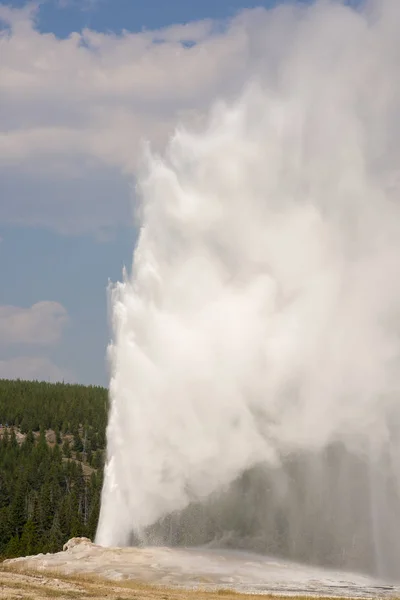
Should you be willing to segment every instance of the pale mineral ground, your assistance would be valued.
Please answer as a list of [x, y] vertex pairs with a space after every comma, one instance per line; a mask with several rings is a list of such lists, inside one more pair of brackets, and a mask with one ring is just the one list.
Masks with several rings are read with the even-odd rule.
[[[400, 597], [400, 586], [392, 583], [376, 580], [367, 575], [336, 571], [282, 561], [262, 555], [237, 551], [200, 548], [171, 548], [161, 547], [139, 548], [105, 548], [92, 543], [85, 538], [77, 538], [67, 543], [63, 552], [19, 558], [5, 561], [2, 566], [1, 581], [7, 570], [21, 570], [31, 574], [35, 572], [55, 572], [60, 576], [92, 576], [110, 580], [109, 597], [113, 597], [113, 585], [136, 582], [140, 585], [160, 586], [164, 589], [175, 589], [177, 593], [192, 590], [221, 593], [233, 592], [247, 594], [276, 594], [280, 596], [371, 598]], [[134, 597], [151, 597], [141, 589], [143, 595]], [[57, 597], [63, 597], [61, 588]]]

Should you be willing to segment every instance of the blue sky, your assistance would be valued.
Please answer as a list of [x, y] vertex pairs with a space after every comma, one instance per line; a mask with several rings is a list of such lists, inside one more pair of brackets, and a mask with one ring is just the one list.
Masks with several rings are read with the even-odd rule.
[[[131, 213], [135, 203], [134, 184], [141, 139], [148, 139], [156, 149], [161, 148], [178, 119], [187, 112], [205, 110], [215, 96], [233, 92], [243, 79], [243, 73], [226, 72], [226, 57], [217, 49], [218, 67], [204, 65], [203, 79], [187, 90], [184, 83], [188, 60], [180, 65], [178, 56], [173, 68], [183, 70], [176, 83], [164, 75], [164, 81], [157, 85], [157, 76], [167, 71], [171, 56], [193, 38], [193, 45], [218, 43], [221, 48], [225, 39], [215, 39], [215, 26], [223, 30], [239, 12], [259, 6], [267, 8], [274, 4], [269, 0], [254, 2], [239, 0], [203, 0], [199, 2], [152, 0], [51, 0], [35, 3], [18, 0], [3, 0], [0, 4], [1, 50], [0, 103], [0, 265], [2, 280], [0, 291], [0, 376], [74, 381], [99, 384], [107, 384], [105, 353], [109, 338], [106, 290], [109, 279], [118, 281], [124, 264], [130, 265], [136, 234]], [[154, 30], [150, 38], [157, 38], [159, 29], [167, 36], [165, 59], [153, 39], [118, 38], [123, 30], [140, 36]], [[101, 48], [89, 49], [81, 62], [82, 46], [96, 46], [96, 32], [102, 33]], [[84, 80], [96, 75], [108, 83], [89, 86]], [[67, 43], [86, 29], [91, 31], [91, 38]], [[225, 51], [235, 61], [241, 50], [239, 44]], [[195, 23], [191, 29], [177, 30], [172, 26]], [[141, 60], [148, 62], [139, 73]]]
[[131, 212], [135, 204], [134, 182], [140, 164], [143, 140], [150, 142], [155, 151], [161, 151], [178, 121], [189, 121], [204, 113], [216, 98], [236, 95], [250, 74], [258, 49], [252, 38], [274, 2], [235, 0], [146, 0], [51, 0], [29, 4], [19, 0], [4, 0], [0, 2], [0, 260], [2, 283], [0, 290], [0, 376], [66, 380], [99, 384], [107, 384], [105, 354], [109, 335], [106, 305], [106, 283], [120, 279], [123, 264], [130, 265], [136, 234]]
[[[38, 22], [39, 30], [43, 32], [51, 32], [60, 37], [67, 37], [71, 31], [78, 31], [86, 27], [100, 31], [111, 31], [119, 33], [124, 29], [131, 31], [141, 31], [145, 29], [158, 29], [173, 24], [182, 23], [209, 18], [214, 19], [224, 19], [234, 16], [238, 11], [259, 6], [271, 7], [277, 0], [261, 0], [257, 2], [240, 0], [198, 0], [194, 1], [182, 0], [161, 1], [161, 0], [60, 0], [43, 2], [39, 9]], [[6, 4], [14, 6], [24, 6], [25, 2], [21, 0], [9, 0]]]

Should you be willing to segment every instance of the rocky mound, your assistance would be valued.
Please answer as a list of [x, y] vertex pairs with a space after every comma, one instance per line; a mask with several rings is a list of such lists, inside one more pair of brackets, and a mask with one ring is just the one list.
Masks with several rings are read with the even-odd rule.
[[279, 562], [274, 559], [254, 554], [223, 550], [168, 548], [157, 547], [151, 548], [104, 548], [93, 543], [87, 538], [73, 538], [64, 545], [64, 552], [26, 557], [5, 561], [5, 565], [18, 566], [25, 569], [42, 571], [54, 570], [68, 575], [81, 574], [94, 574], [113, 580], [133, 580], [172, 587], [199, 588], [229, 588], [242, 592], [248, 592], [353, 597], [378, 597], [400, 595], [400, 587], [385, 585], [366, 576], [325, 570], [318, 568], [290, 563]]

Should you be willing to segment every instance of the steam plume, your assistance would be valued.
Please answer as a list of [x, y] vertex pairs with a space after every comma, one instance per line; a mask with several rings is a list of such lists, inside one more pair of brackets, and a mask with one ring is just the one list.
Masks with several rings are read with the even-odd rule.
[[207, 543], [241, 545], [298, 559], [397, 575], [400, 555], [399, 353], [400, 261], [399, 153], [400, 63], [400, 3], [395, 0], [375, 0], [356, 10], [340, 3], [321, 2], [305, 7], [288, 6], [241, 16], [235, 26], [250, 32], [249, 82], [236, 102], [216, 103], [202, 132], [178, 128], [163, 157], [149, 155], [138, 178], [141, 228], [131, 271], [110, 292], [113, 335], [110, 351], [112, 404], [108, 429], [108, 457], [97, 541], [105, 545], [125, 545], [134, 538], [153, 543]]

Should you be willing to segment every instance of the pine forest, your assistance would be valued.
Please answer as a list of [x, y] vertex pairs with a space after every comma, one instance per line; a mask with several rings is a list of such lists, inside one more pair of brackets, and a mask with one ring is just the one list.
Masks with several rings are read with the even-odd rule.
[[100, 387], [14, 380], [0, 380], [0, 558], [6, 558], [59, 551], [67, 540], [76, 536], [86, 536], [93, 539], [96, 531], [99, 512], [105, 450], [105, 433], [108, 410], [108, 391]]

